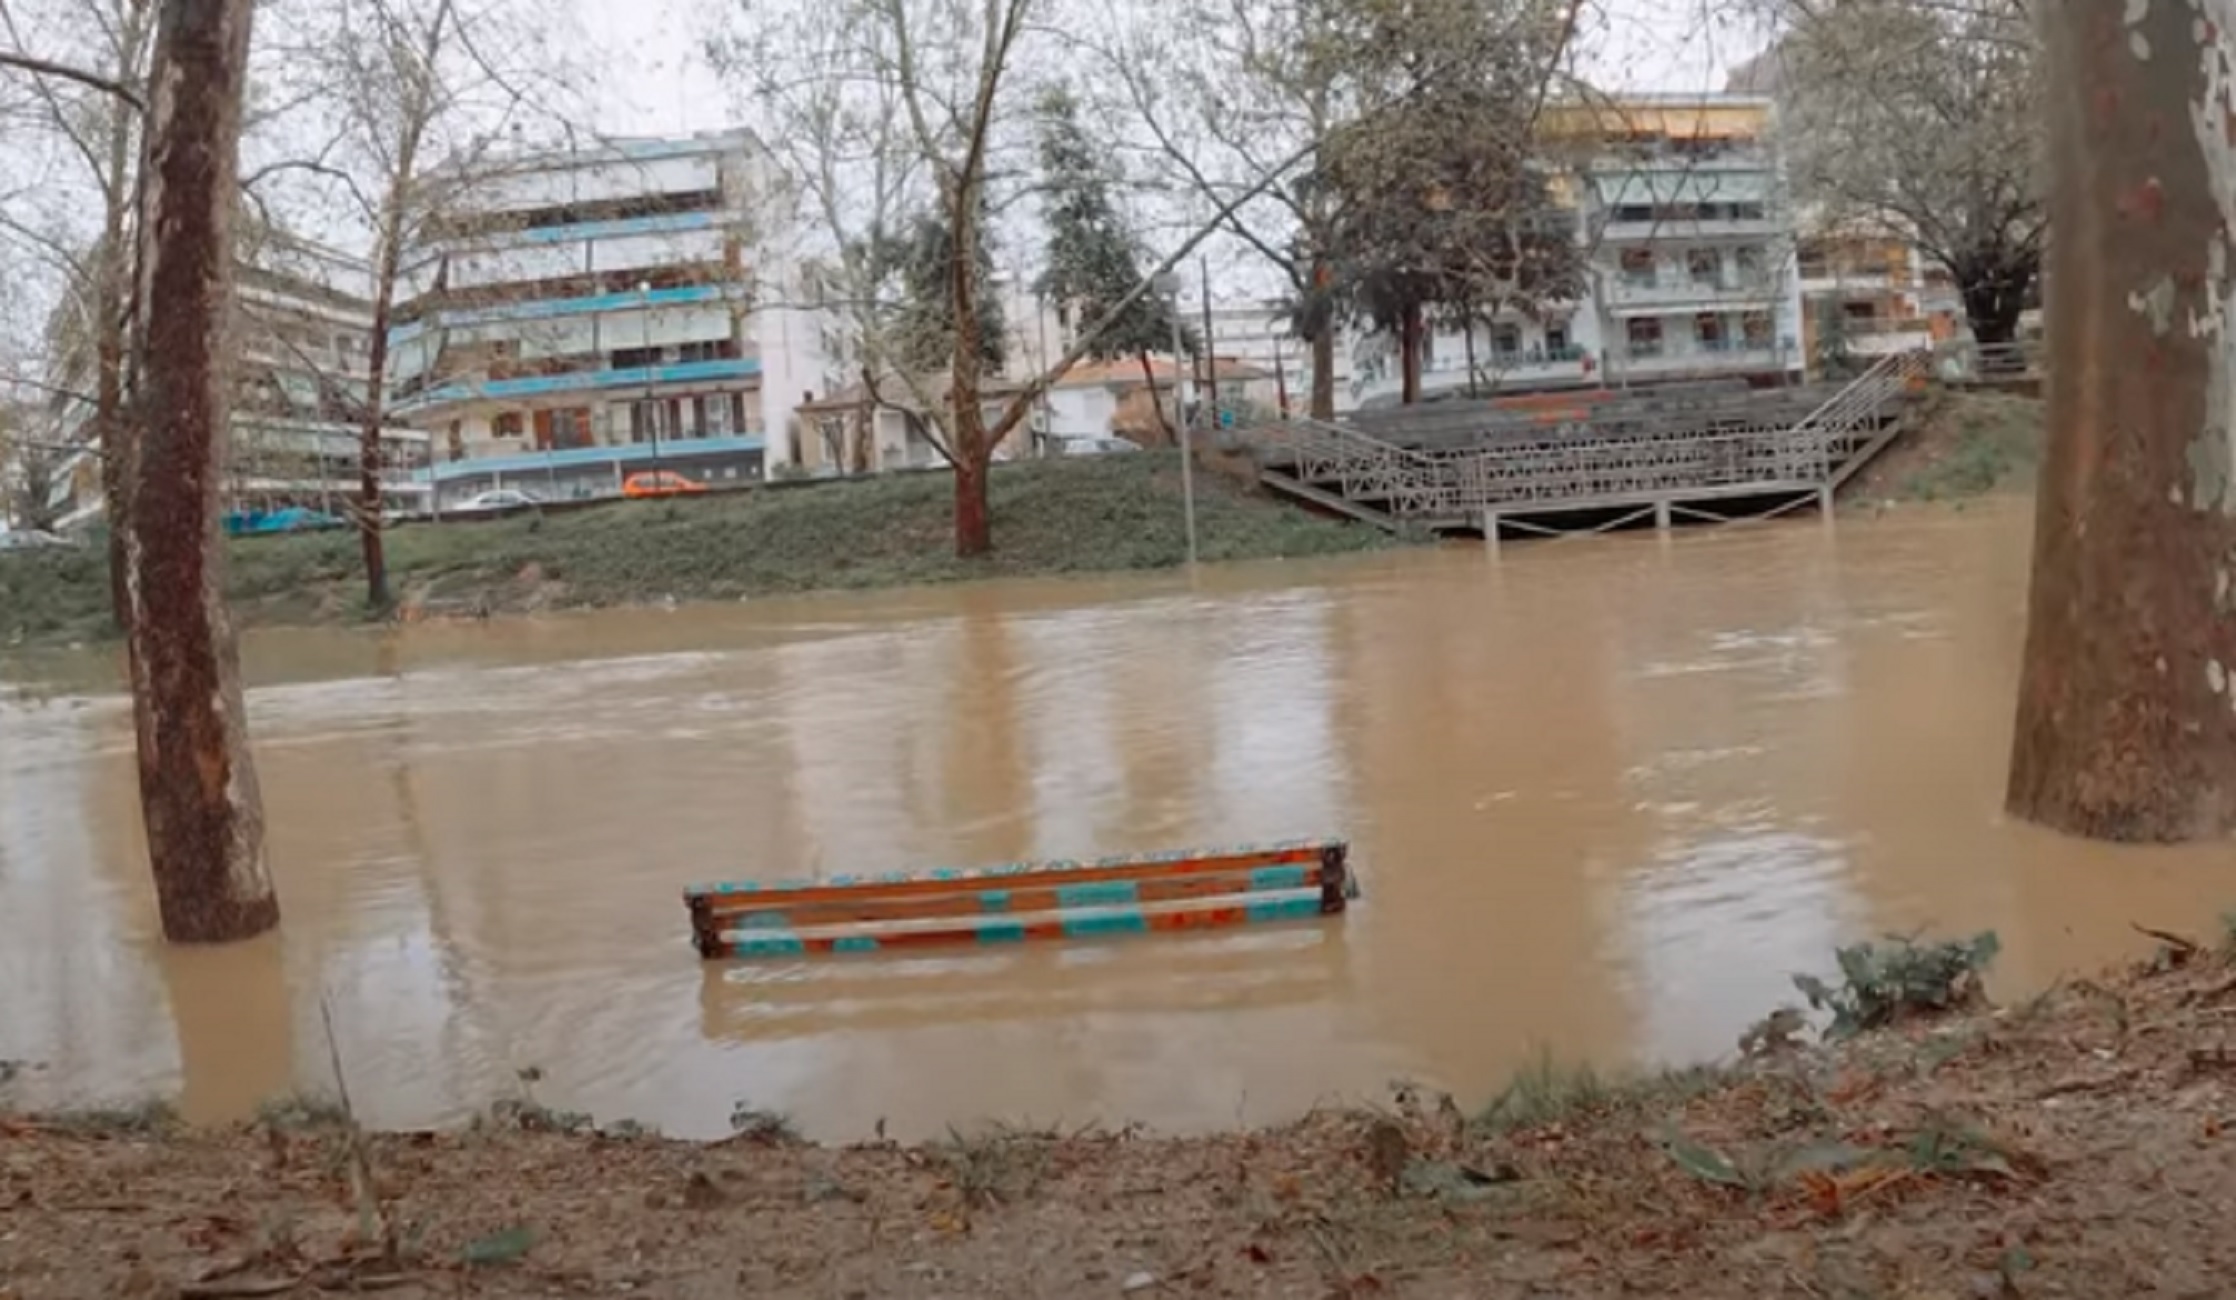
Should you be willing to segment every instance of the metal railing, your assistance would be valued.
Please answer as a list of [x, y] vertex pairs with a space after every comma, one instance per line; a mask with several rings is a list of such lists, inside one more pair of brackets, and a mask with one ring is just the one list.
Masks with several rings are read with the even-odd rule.
[[1830, 485], [1866, 431], [1927, 371], [1928, 353], [1910, 352], [1885, 357], [1797, 421], [1751, 423], [1705, 430], [1678, 428], [1608, 434], [1546, 433], [1445, 451], [1406, 448], [1343, 425], [1295, 418], [1239, 432], [1238, 438], [1301, 482], [1337, 493], [1358, 505], [1375, 507], [1404, 522], [1455, 524], [1520, 505], [1611, 504], [1703, 492], [1805, 490]]

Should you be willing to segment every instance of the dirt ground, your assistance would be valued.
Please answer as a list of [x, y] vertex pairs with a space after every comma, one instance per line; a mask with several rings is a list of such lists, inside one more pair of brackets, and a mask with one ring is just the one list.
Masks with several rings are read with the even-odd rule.
[[[2236, 1276], [2236, 967], [2214, 952], [2162, 948], [2146, 966], [2062, 985], [2024, 1005], [1871, 1033], [1835, 1047], [1781, 1048], [1729, 1068], [1603, 1086], [1550, 1071], [1509, 1091], [1499, 1123], [1466, 1120], [1443, 1098], [1398, 1098], [1385, 1113], [1320, 1114], [1283, 1129], [1201, 1138], [1000, 1132], [928, 1147], [816, 1147], [750, 1136], [715, 1145], [535, 1132], [533, 1111], [470, 1133], [369, 1135], [357, 1161], [346, 1125], [272, 1123], [212, 1133], [132, 1133], [66, 1117], [0, 1119], [0, 1294], [12, 1299], [340, 1294], [723, 1297], [1413, 1296], [1990, 1297], [2228, 1296]], [[371, 1170], [375, 1196], [355, 1192], [357, 1169]]]

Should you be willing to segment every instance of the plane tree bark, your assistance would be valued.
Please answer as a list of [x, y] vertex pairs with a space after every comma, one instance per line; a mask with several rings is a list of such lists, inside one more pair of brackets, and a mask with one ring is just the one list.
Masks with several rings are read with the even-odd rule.
[[2121, 841], [2175, 842], [2225, 837], [2236, 830], [2236, 354], [2228, 308], [2236, 289], [2229, 244], [2236, 231], [2236, 105], [2236, 0], [2040, 6], [2045, 86], [2050, 88], [2049, 440], [2038, 500], [2030, 614], [2007, 799], [2014, 814], [2074, 834]]
[[222, 596], [223, 561], [218, 506], [231, 400], [227, 342], [235, 263], [232, 233], [238, 202], [238, 152], [253, 0], [162, 0], [150, 84], [138, 294], [130, 417], [139, 426], [123, 525], [128, 638], [142, 807], [164, 933], [172, 942], [223, 942], [251, 937], [277, 924], [278, 906], [265, 859], [261, 796], [250, 752], [234, 632]]

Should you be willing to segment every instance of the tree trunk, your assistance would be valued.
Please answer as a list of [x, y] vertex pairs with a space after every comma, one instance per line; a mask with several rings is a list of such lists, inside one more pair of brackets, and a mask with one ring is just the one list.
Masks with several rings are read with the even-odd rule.
[[[94, 263], [98, 282], [93, 288], [96, 341], [96, 377], [94, 431], [99, 443], [113, 617], [121, 633], [129, 629], [130, 608], [125, 582], [123, 527], [128, 509], [127, 488], [131, 475], [133, 433], [122, 418], [129, 278], [125, 247], [132, 190], [134, 116], [120, 104], [110, 102], [107, 169], [103, 179], [104, 205], [102, 243]], [[143, 21], [134, 14], [120, 46], [127, 55], [142, 48]]]
[[164, 0], [152, 76], [145, 163], [139, 301], [160, 308], [138, 312], [135, 403], [138, 432], [125, 529], [129, 648], [143, 817], [165, 935], [174, 942], [221, 942], [246, 938], [275, 926], [279, 911], [265, 861], [260, 793], [249, 750], [236, 644], [222, 596], [223, 552], [218, 524], [219, 483], [228, 437], [231, 374], [226, 362], [234, 266], [233, 219], [238, 203], [238, 142], [253, 0]]
[[[1144, 350], [1137, 354], [1146, 389], [1159, 435], [1159, 446], [1177, 444], [1177, 435], [1173, 426], [1166, 416], [1158, 394], [1149, 353]], [[1173, 383], [1177, 404], [1178, 382], [1178, 362], [1176, 357]]]
[[385, 419], [384, 385], [389, 358], [388, 334], [397, 272], [396, 223], [392, 223], [388, 238], [384, 239], [378, 261], [368, 351], [367, 392], [359, 440], [359, 495], [357, 523], [366, 578], [368, 608], [376, 614], [388, 611], [392, 604], [385, 557], [381, 455], [381, 434]]
[[1333, 312], [1319, 309], [1325, 298], [1333, 293], [1334, 267], [1324, 259], [1317, 259], [1311, 269], [1311, 292], [1316, 296], [1306, 317], [1321, 326], [1311, 339], [1313, 366], [1313, 375], [1310, 399], [1310, 417], [1315, 420], [1332, 422], [1336, 415], [1335, 351], [1338, 331], [1335, 325]]
[[1977, 249], [1958, 258], [1952, 270], [1976, 344], [1998, 349], [1997, 355], [1987, 359], [1998, 366], [2006, 362], [2007, 346], [2017, 339], [2018, 322], [2025, 309], [2026, 300], [2040, 273], [2039, 255], [1994, 247]]
[[955, 484], [955, 539], [957, 556], [964, 558], [973, 558], [991, 553], [992, 543], [989, 498], [990, 465], [982, 458], [958, 457], [954, 468]]
[[2223, 242], [2236, 226], [2236, 177], [2222, 130], [2232, 110], [2227, 72], [2236, 0], [2208, 0], [2201, 6], [2129, 6], [2125, 32], [2114, 7], [2048, 6], [2042, 19], [2052, 108], [2049, 443], [2039, 491], [2030, 611], [2008, 793], [2012, 813], [2073, 834], [2116, 840], [2166, 842], [2227, 837], [2236, 827], [2236, 459], [2236, 369], [2226, 349], [2236, 278]]
[[950, 304], [954, 325], [950, 386], [951, 438], [956, 480], [955, 541], [959, 557], [972, 558], [989, 553], [992, 548], [988, 494], [989, 471], [992, 452], [979, 392], [984, 356], [982, 322], [978, 309], [976, 248], [979, 178], [967, 170], [942, 187], [950, 204], [950, 228], [953, 233], [949, 272]]
[[1402, 310], [1399, 321], [1401, 378], [1401, 403], [1408, 406], [1418, 403], [1421, 397], [1422, 363], [1421, 353], [1423, 326], [1422, 313], [1419, 306], [1410, 304]]
[[1313, 373], [1309, 401], [1309, 414], [1312, 419], [1325, 422], [1334, 421], [1336, 414], [1336, 379], [1334, 371], [1335, 347], [1334, 330], [1324, 329], [1311, 340]]

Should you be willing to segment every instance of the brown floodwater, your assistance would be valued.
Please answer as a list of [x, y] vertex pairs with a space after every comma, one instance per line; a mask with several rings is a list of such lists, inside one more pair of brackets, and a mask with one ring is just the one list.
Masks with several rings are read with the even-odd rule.
[[[785, 1112], [816, 1136], [925, 1135], [985, 1118], [1194, 1128], [1277, 1119], [1413, 1078], [1474, 1101], [1543, 1053], [1610, 1064], [1714, 1058], [1841, 942], [1893, 930], [2000, 931], [1999, 988], [2012, 993], [2141, 949], [2130, 921], [2209, 934], [2236, 896], [2236, 852], [2089, 846], [2008, 822], [1998, 810], [2023, 610], [2029, 511], [2008, 501], [1974, 509], [1509, 546], [1497, 558], [1471, 547], [1115, 581], [1020, 583], [362, 633], [265, 633], [250, 640], [251, 706], [285, 926], [266, 941], [209, 951], [160, 944], [131, 783], [129, 726], [105, 654], [20, 662], [0, 696], [0, 1057], [36, 1063], [12, 1086], [35, 1103], [172, 1094], [192, 1119], [233, 1118], [288, 1090], [332, 1090], [327, 1018], [353, 1099], [370, 1121], [397, 1127], [457, 1121], [538, 1071], [537, 1101], [699, 1136], [723, 1132], [735, 1104]], [[1352, 837], [1367, 896], [1343, 920], [1285, 928], [798, 964], [703, 965], [690, 949], [678, 888], [695, 880], [895, 869], [1334, 833]]]

